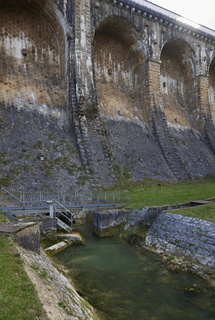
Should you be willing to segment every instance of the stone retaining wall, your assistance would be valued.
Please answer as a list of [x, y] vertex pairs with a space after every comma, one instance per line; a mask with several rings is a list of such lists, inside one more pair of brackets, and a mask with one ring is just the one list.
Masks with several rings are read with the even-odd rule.
[[[215, 267], [215, 223], [176, 214], [167, 213], [160, 214], [147, 232], [145, 242], [147, 247], [155, 249], [156, 252], [163, 253], [167, 253], [170, 255], [175, 255], [190, 260], [194, 264], [199, 264], [204, 267], [204, 271], [213, 271]], [[198, 269], [198, 266], [193, 267]]]

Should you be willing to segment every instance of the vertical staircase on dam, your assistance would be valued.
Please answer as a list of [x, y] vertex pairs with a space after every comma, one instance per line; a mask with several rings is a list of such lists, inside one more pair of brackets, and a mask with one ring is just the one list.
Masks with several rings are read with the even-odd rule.
[[90, 122], [84, 117], [77, 116], [84, 112], [79, 104], [79, 111], [74, 113], [75, 122], [76, 134], [78, 138], [82, 143], [79, 144], [79, 147], [82, 159], [92, 185], [99, 186], [102, 180], [107, 186], [111, 185], [116, 178], [114, 169], [113, 162], [105, 136], [105, 131], [104, 126], [101, 119], [97, 113], [98, 111], [94, 105], [94, 114], [90, 116]]
[[175, 146], [174, 141], [170, 134], [168, 127], [167, 122], [165, 115], [159, 107], [158, 109], [155, 105], [152, 114], [152, 122], [155, 136], [159, 145], [163, 155], [168, 165], [176, 178], [180, 180], [181, 179], [185, 179], [185, 180], [190, 178], [190, 176], [183, 164], [181, 159]]
[[213, 153], [215, 154], [215, 128], [212, 117], [211, 112], [209, 116], [209, 117], [205, 119], [205, 128], [204, 126], [205, 137], [208, 144]]

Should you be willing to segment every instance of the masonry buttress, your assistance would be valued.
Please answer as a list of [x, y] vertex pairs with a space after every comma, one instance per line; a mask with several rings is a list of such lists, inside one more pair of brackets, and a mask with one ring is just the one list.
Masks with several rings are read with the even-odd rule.
[[209, 85], [209, 77], [206, 75], [202, 75], [202, 74], [198, 76], [198, 86], [199, 90], [198, 99], [198, 103], [200, 111], [201, 117], [201, 124], [204, 125], [204, 128], [199, 128], [200, 130], [203, 129], [204, 131], [205, 137], [208, 144], [213, 153], [215, 154], [215, 140], [214, 125], [211, 113], [211, 111], [209, 103], [209, 89], [208, 91]]
[[105, 182], [106, 185], [112, 185], [114, 178], [114, 173], [106, 140], [105, 133], [99, 113], [95, 90], [92, 53], [93, 39], [91, 20], [90, 0], [75, 0], [75, 13], [74, 17], [75, 31], [75, 57], [76, 99], [77, 103], [75, 117], [78, 144], [82, 159], [86, 172], [91, 178], [91, 182], [99, 186], [101, 181]]

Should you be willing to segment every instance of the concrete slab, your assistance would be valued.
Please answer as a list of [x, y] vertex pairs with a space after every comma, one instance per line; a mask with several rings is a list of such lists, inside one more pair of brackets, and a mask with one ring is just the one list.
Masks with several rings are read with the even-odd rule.
[[31, 222], [11, 222], [7, 224], [0, 224], [0, 233], [5, 234], [12, 234], [16, 233], [21, 230], [31, 227], [37, 223]]

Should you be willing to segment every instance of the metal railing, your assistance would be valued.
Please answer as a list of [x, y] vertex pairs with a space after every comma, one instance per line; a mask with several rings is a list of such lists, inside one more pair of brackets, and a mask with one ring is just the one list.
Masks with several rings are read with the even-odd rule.
[[90, 192], [85, 193], [81, 192], [67, 193], [62, 193], [40, 192], [14, 192], [12, 193], [4, 188], [1, 188], [0, 197], [0, 207], [28, 207], [39, 206], [48, 207], [48, 201], [53, 201], [57, 202], [66, 207], [69, 205], [78, 206], [114, 204], [127, 202], [127, 197], [126, 193], [120, 191]]

